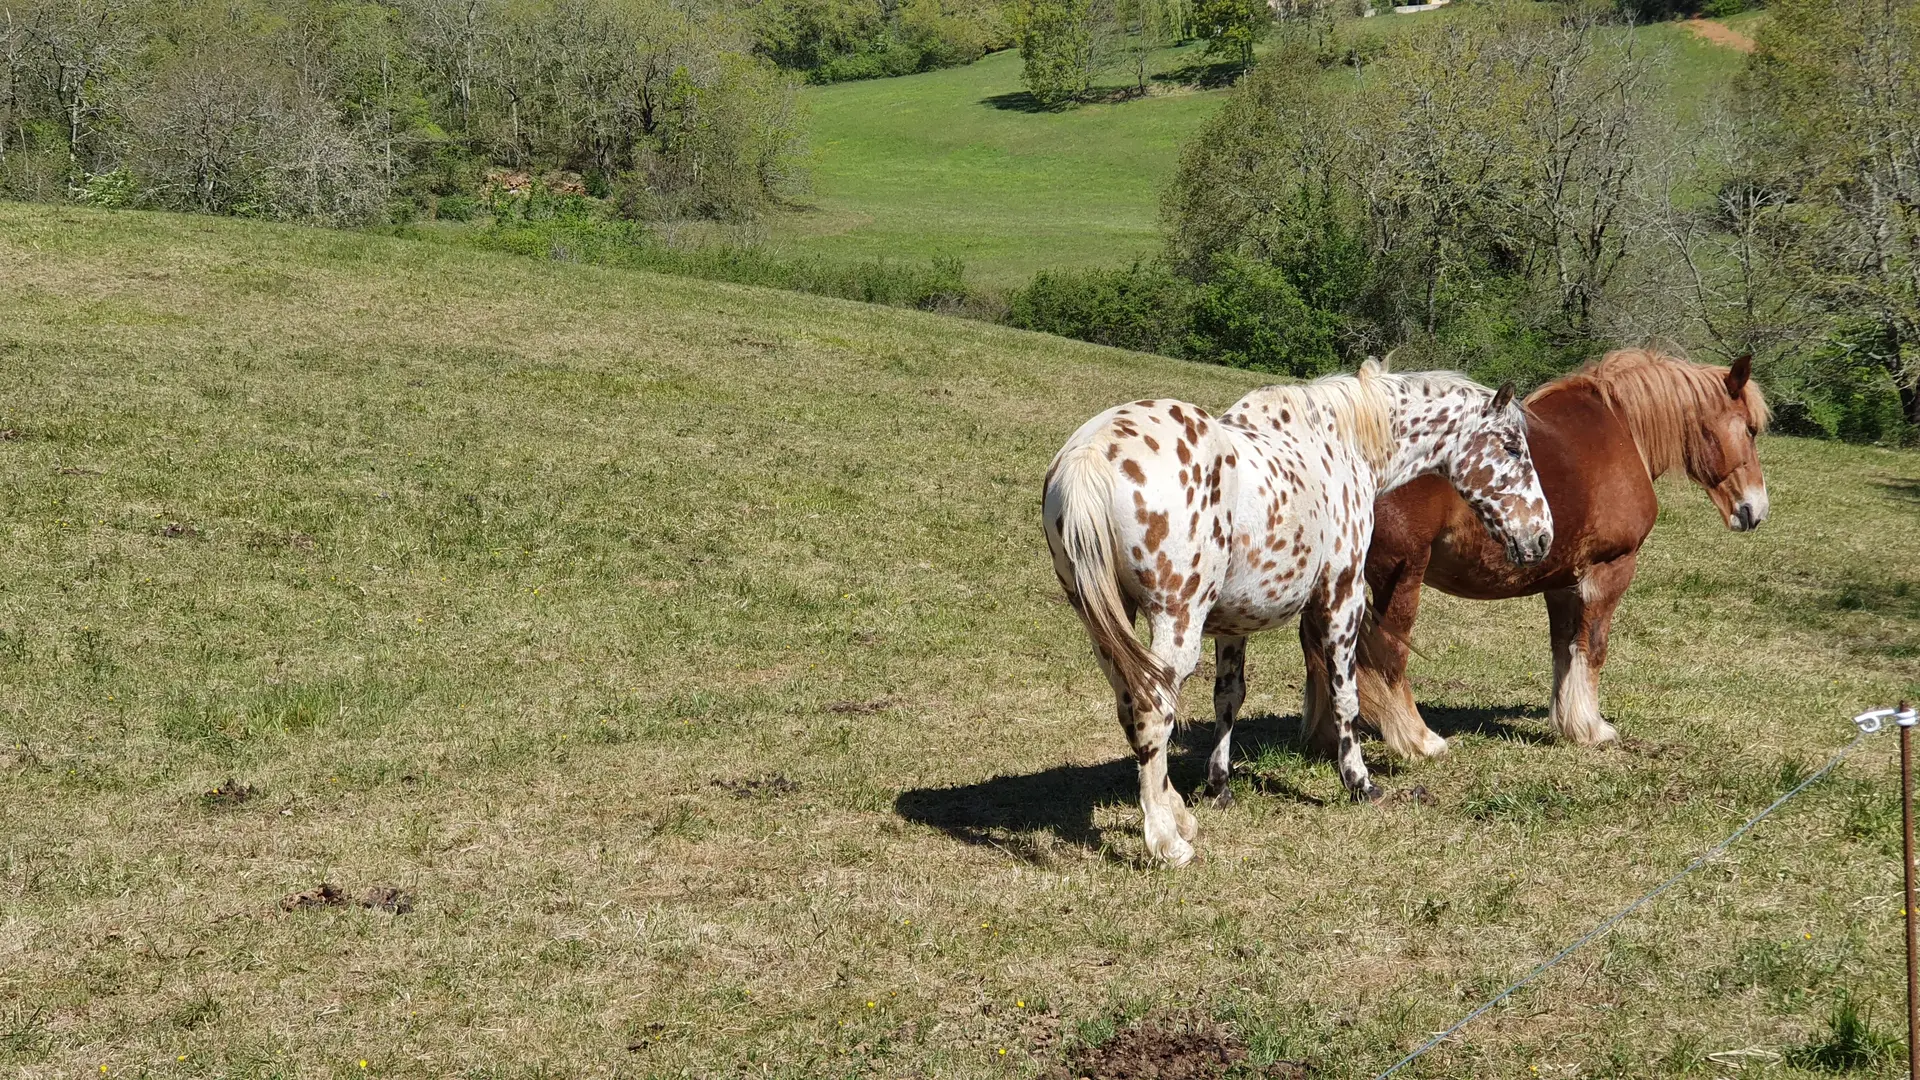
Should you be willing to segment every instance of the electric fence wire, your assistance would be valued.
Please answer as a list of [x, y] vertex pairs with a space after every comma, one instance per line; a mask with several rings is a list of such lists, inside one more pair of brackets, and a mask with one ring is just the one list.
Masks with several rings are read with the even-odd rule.
[[1386, 1080], [1460, 1031], [1473, 1021], [1496, 1006], [1639, 909], [1665, 892], [1685, 877], [1721, 853], [1756, 825], [1825, 776], [1865, 740], [1870, 732], [1863, 730], [1820, 768], [1683, 868], [1536, 967], [1526, 975], [1376, 1076], [1374, 1080]]

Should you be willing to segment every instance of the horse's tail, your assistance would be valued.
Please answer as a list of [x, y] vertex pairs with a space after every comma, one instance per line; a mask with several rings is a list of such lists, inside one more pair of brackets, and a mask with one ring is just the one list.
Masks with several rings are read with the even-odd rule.
[[1066, 450], [1056, 466], [1051, 485], [1063, 553], [1071, 569], [1071, 599], [1098, 650], [1113, 664], [1136, 701], [1146, 706], [1169, 680], [1166, 667], [1135, 635], [1121, 594], [1116, 567], [1118, 555], [1111, 515], [1115, 480], [1111, 467], [1096, 447], [1087, 445]]

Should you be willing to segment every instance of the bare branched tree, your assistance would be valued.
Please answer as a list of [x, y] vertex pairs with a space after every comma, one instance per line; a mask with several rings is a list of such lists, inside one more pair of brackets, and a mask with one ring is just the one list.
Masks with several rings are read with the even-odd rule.
[[1690, 138], [1649, 173], [1655, 197], [1649, 201], [1648, 227], [1665, 242], [1670, 272], [1659, 286], [1672, 289], [1685, 298], [1685, 312], [1711, 351], [1726, 360], [1746, 353], [1767, 362], [1794, 356], [1820, 334], [1823, 324], [1810, 305], [1812, 278], [1793, 248], [1786, 218], [1791, 201], [1787, 191], [1751, 182], [1758, 168], [1754, 156], [1756, 134], [1750, 122], [1731, 112], [1707, 119], [1703, 131]]
[[1772, 8], [1746, 82], [1744, 103], [1756, 119], [1749, 178], [1786, 235], [1782, 240], [1818, 302], [1838, 321], [1869, 319], [1878, 327], [1876, 346], [1868, 350], [1895, 380], [1908, 424], [1920, 424], [1920, 5], [1910, 0], [1783, 0]]

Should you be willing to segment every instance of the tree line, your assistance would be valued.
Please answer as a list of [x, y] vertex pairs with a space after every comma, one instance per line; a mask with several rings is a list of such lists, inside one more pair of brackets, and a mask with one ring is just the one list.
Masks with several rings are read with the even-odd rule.
[[491, 241], [513, 249], [598, 258], [984, 315], [1068, 336], [1290, 375], [1315, 375], [1375, 354], [1537, 383], [1618, 342], [1666, 337], [1724, 357], [1753, 353], [1780, 401], [1785, 429], [1871, 440], [1920, 431], [1920, 0], [1773, 0], [1755, 52], [1725, 98], [1675, 108], [1673, 62], [1648, 50], [1619, 7], [1587, 0], [1491, 0], [1389, 37], [1344, 34], [1322, 0], [1292, 0], [1240, 39], [1219, 30], [1237, 18], [1223, 0], [1015, 0], [1000, 31], [1020, 40], [1034, 97], [1071, 102], [1117, 65], [1141, 86], [1155, 44], [1204, 33], [1226, 64], [1246, 63], [1255, 36], [1274, 42], [1189, 145], [1164, 196], [1165, 253], [1128, 269], [1044, 273], [1005, 298], [968, 289], [956, 264], [792, 265], [745, 248], [695, 256], [677, 248], [664, 222], [752, 219], [803, 189], [804, 130], [793, 67], [871, 53], [873, 40], [970, 41], [957, 57], [992, 40], [960, 0], [891, 0], [875, 13], [800, 0], [705, 8], [659, 0], [0, 0], [0, 195], [213, 212], [338, 225], [468, 215], [489, 199]]
[[640, 0], [0, 0], [0, 193], [348, 225], [411, 216], [441, 198], [470, 199], [490, 170], [567, 173], [637, 214], [735, 216], [751, 213], [801, 183], [802, 129], [791, 80], [760, 55], [743, 16]]
[[1773, 0], [1752, 57], [1727, 97], [1683, 118], [1664, 97], [1675, 72], [1625, 28], [1615, 8], [1573, 3], [1491, 3], [1400, 37], [1370, 56], [1301, 24], [1282, 23], [1278, 41], [1189, 145], [1164, 200], [1167, 254], [1127, 270], [1045, 273], [1010, 299], [1015, 324], [1103, 342], [1293, 375], [1314, 375], [1395, 349], [1400, 363], [1462, 367], [1489, 379], [1544, 380], [1618, 342], [1668, 338], [1723, 357], [1754, 353], [1781, 401], [1784, 428], [1863, 439], [1910, 438], [1920, 427], [1920, 4], [1912, 0]]
[[1013, 43], [1013, 31], [1000, 0], [754, 0], [745, 10], [754, 33], [754, 51], [810, 82], [821, 83], [901, 75], [967, 63]]

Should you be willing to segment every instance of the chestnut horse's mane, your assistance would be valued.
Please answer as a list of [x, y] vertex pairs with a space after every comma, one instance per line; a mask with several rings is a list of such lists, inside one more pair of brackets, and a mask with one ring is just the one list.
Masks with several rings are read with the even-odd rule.
[[[1575, 372], [1544, 385], [1526, 399], [1529, 405], [1547, 396], [1578, 388], [1591, 388], [1623, 417], [1652, 477], [1677, 467], [1684, 467], [1692, 474], [1703, 453], [1701, 417], [1719, 412], [1729, 400], [1726, 383], [1728, 367], [1697, 364], [1680, 357], [1645, 349], [1615, 349]], [[1765, 431], [1772, 413], [1757, 382], [1749, 378], [1744, 389], [1744, 407], [1754, 428]]]

